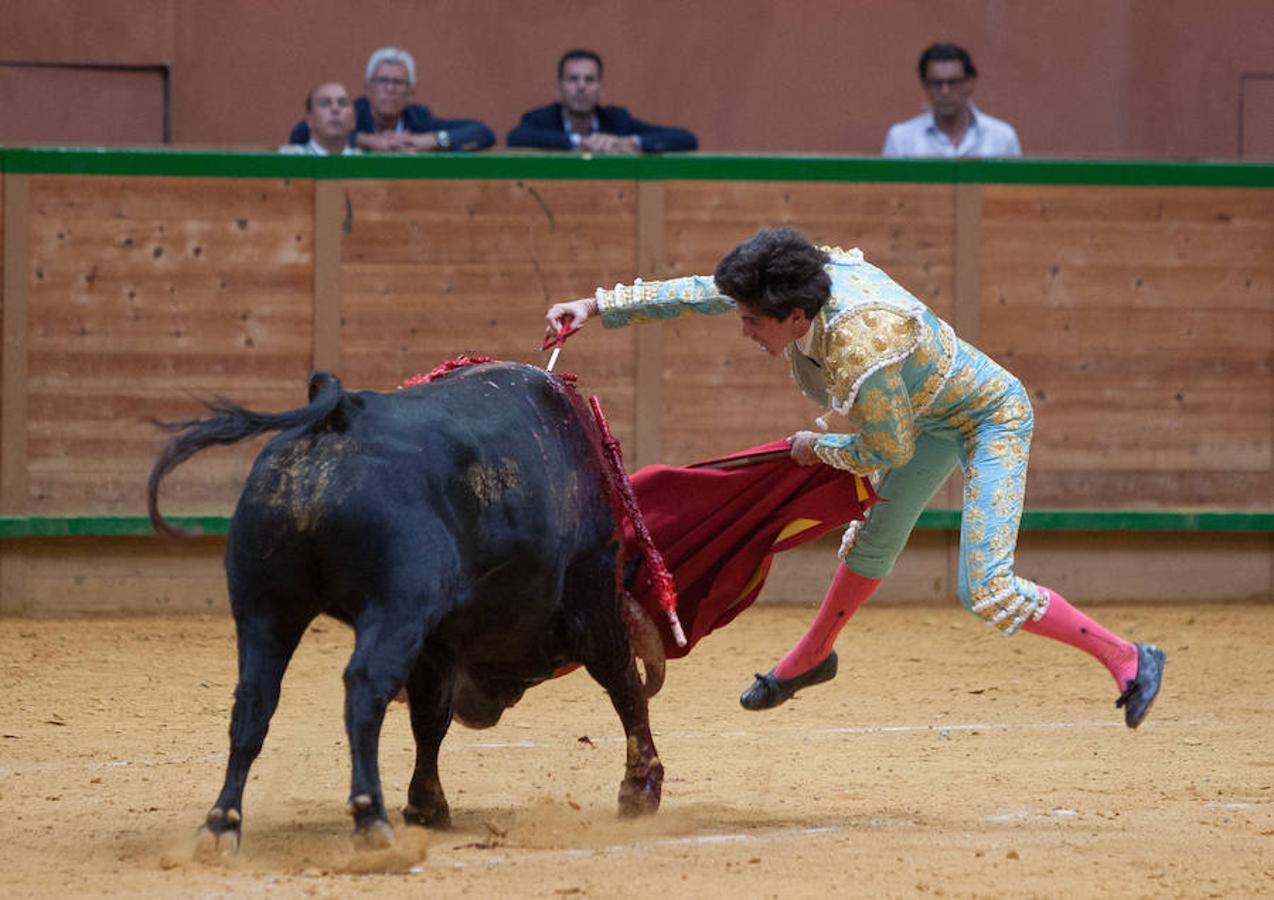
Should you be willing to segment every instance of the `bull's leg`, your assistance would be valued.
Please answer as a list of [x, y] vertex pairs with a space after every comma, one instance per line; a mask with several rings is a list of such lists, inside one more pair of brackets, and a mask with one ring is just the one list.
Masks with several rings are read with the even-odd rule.
[[[308, 617], [292, 621], [281, 621], [275, 618], [258, 617], [250, 619], [239, 618], [237, 622], [239, 673], [230, 726], [230, 751], [223, 788], [214, 806], [207, 815], [197, 848], [201, 854], [234, 852], [239, 845], [242, 816], [242, 795], [250, 768], [262, 748], [269, 724], [279, 699], [281, 681], [289, 661], [309, 621]], [[270, 605], [264, 601], [259, 601], [262, 608]]]
[[417, 663], [408, 682], [411, 725], [416, 745], [416, 762], [403, 815], [407, 823], [436, 828], [450, 828], [449, 807], [439, 778], [438, 759], [440, 745], [449, 727], [452, 715], [452, 686], [450, 677], [440, 672], [434, 662], [422, 658]]
[[364, 847], [383, 847], [392, 843], [392, 832], [385, 809], [378, 767], [379, 738], [386, 707], [404, 685], [422, 646], [425, 628], [419, 617], [412, 618], [411, 611], [419, 608], [419, 602], [412, 594], [384, 604], [369, 605], [355, 621], [356, 640], [355, 648], [344, 674], [346, 694], [345, 718], [352, 759], [352, 775], [349, 809], [354, 819], [356, 841]]
[[657, 812], [660, 802], [664, 771], [655, 749], [650, 729], [647, 697], [642, 687], [615, 591], [613, 555], [602, 553], [589, 562], [578, 564], [568, 571], [564, 588], [564, 601], [569, 608], [585, 610], [589, 648], [583, 661], [590, 675], [605, 688], [624, 728], [627, 748], [625, 774], [619, 793], [620, 816], [630, 817]]
[[622, 658], [586, 663], [587, 670], [606, 690], [624, 728], [627, 746], [625, 772], [619, 793], [619, 812], [622, 817], [633, 817], [656, 812], [659, 808], [664, 770], [656, 751], [650, 729], [648, 703], [639, 678], [635, 662], [628, 654], [627, 642], [623, 643]]

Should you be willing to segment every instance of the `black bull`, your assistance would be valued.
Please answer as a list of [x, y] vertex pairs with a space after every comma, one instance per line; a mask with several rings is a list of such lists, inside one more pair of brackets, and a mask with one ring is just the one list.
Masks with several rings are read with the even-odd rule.
[[[344, 674], [346, 727], [352, 756], [350, 803], [357, 837], [375, 846], [392, 840], [377, 766], [378, 737], [387, 705], [405, 686], [417, 753], [403, 818], [410, 823], [445, 828], [450, 812], [438, 774], [438, 750], [453, 718], [474, 726], [492, 725], [529, 687], [578, 662], [610, 695], [627, 737], [626, 767], [618, 797], [623, 816], [652, 812], [659, 806], [663, 773], [650, 733], [647, 698], [636, 668], [617, 571], [620, 543], [614, 494], [599, 450], [594, 421], [571, 386], [531, 366], [495, 363], [461, 368], [427, 384], [388, 393], [345, 391], [333, 375], [318, 372], [310, 381], [310, 404], [287, 413], [259, 414], [222, 399], [210, 405], [211, 417], [165, 425], [175, 433], [156, 462], [149, 481], [148, 506], [156, 530], [178, 533], [157, 511], [158, 485], [166, 473], [205, 447], [281, 430], [256, 459], [230, 523], [226, 553], [229, 599], [237, 630], [239, 673], [230, 728], [230, 751], [224, 786], [206, 820], [207, 831], [221, 846], [238, 846], [244, 784], [263, 743], [290, 657], [310, 622], [324, 612], [353, 626], [357, 640]], [[652, 692], [662, 677], [663, 660], [639, 646]]]

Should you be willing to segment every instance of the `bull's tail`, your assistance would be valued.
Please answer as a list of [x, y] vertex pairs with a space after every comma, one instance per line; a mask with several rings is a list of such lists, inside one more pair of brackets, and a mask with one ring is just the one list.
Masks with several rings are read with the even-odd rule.
[[173, 435], [161, 452], [152, 469], [148, 480], [147, 497], [149, 517], [155, 531], [162, 534], [186, 537], [197, 536], [202, 532], [173, 525], [158, 511], [158, 493], [160, 482], [172, 470], [203, 449], [215, 445], [228, 445], [269, 432], [304, 426], [313, 426], [333, 417], [341, 407], [346, 394], [336, 376], [328, 372], [315, 372], [309, 379], [309, 403], [305, 407], [281, 413], [265, 413], [249, 410], [221, 396], [204, 403], [212, 413], [208, 418], [166, 422], [155, 421], [156, 425]]

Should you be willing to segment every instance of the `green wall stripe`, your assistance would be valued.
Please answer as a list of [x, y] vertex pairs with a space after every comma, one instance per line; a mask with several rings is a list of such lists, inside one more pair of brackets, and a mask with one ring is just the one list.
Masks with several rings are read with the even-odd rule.
[[[1236, 532], [1274, 533], [1274, 512], [1166, 511], [1138, 510], [1028, 510], [1023, 514], [1022, 529], [1033, 531]], [[118, 537], [153, 535], [148, 518], [141, 516], [0, 516], [0, 538], [81, 537]], [[230, 519], [226, 516], [173, 516], [170, 521], [185, 527], [198, 527], [207, 535], [226, 535]], [[959, 528], [960, 512], [954, 509], [930, 509], [923, 512], [918, 523], [918, 528], [934, 530], [954, 530]]]
[[6, 172], [32, 174], [327, 179], [502, 179], [791, 181], [1097, 185], [1274, 188], [1274, 163], [1058, 160], [1024, 159], [1000, 160], [906, 160], [842, 156], [773, 156], [677, 154], [636, 157], [503, 152], [315, 158], [264, 152], [220, 152], [189, 150], [119, 150], [83, 148], [0, 148], [0, 166]]
[[121, 151], [96, 149], [21, 148], [3, 150], [4, 172], [18, 174], [117, 175], [128, 176], [211, 177], [244, 178], [315, 178], [314, 162], [311, 158], [268, 153], [220, 153], [216, 152], [144, 150]]
[[[0, 538], [37, 537], [114, 537], [154, 535], [149, 519], [143, 516], [0, 516]], [[197, 528], [210, 535], [226, 535], [230, 519], [226, 516], [171, 516], [170, 521], [182, 527]]]

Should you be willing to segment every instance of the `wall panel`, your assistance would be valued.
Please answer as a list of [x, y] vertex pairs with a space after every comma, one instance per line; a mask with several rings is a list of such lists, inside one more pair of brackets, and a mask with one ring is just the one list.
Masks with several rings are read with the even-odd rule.
[[[89, 177], [61, 175], [31, 177], [31, 269], [28, 397], [29, 513], [111, 513], [139, 511], [148, 469], [163, 438], [146, 418], [183, 418], [199, 412], [191, 397], [222, 394], [256, 408], [279, 409], [303, 404], [310, 357], [313, 183], [289, 180]], [[179, 471], [165, 486], [167, 507], [192, 512], [226, 510], [236, 495], [252, 447], [210, 453], [201, 466]]]
[[1028, 506], [1206, 505], [1261, 509], [1271, 504], [1271, 423], [1274, 407], [1274, 191], [1181, 188], [1105, 188], [1034, 185], [984, 188], [981, 316], [982, 348], [1018, 374], [1031, 390], [1037, 415]]
[[[462, 352], [543, 365], [547, 357], [539, 351], [544, 312], [551, 302], [591, 295], [597, 286], [635, 278], [636, 192], [635, 182], [519, 181], [347, 182], [352, 219], [342, 247], [342, 354], [345, 380], [351, 385], [385, 390]], [[599, 394], [616, 437], [629, 444], [633, 435], [634, 336], [630, 333], [606, 331], [595, 321], [584, 334], [571, 340], [561, 354], [558, 370], [579, 373], [581, 391]]]
[[[891, 172], [856, 162], [792, 163], [793, 180], [747, 180], [750, 161], [728, 160], [732, 181], [692, 163], [652, 160], [578, 179], [568, 164], [519, 179], [484, 160], [465, 177], [441, 178], [421, 159], [421, 177], [402, 177], [406, 167], [362, 159], [336, 177], [296, 160], [296, 178], [263, 177], [279, 159], [251, 157], [252, 176], [155, 175], [129, 167], [184, 166], [179, 155], [111, 155], [98, 175], [86, 154], [64, 163], [22, 153], [0, 186], [6, 226], [0, 242], [4, 281], [4, 514], [38, 516], [136, 515], [144, 510], [144, 481], [163, 438], [146, 419], [197, 416], [195, 397], [221, 394], [259, 409], [296, 408], [317, 355], [351, 388], [387, 389], [464, 352], [538, 364], [545, 306], [634, 278], [709, 273], [722, 253], [764, 225], [791, 224], [821, 242], [858, 248], [1019, 376], [1031, 391], [1037, 418], [1027, 508], [1270, 510], [1274, 501], [1274, 188], [1109, 186], [1124, 170], [1086, 167], [1101, 176], [1090, 184], [1000, 184], [995, 177], [1025, 172], [1008, 164], [914, 171], [942, 183], [837, 180]], [[598, 393], [633, 468], [642, 443], [657, 459], [676, 464], [743, 448], [811, 425], [817, 411], [796, 393], [784, 361], [760, 354], [728, 314], [608, 332], [597, 321], [566, 345], [558, 370], [578, 373], [583, 393]], [[144, 538], [6, 538], [0, 546], [0, 613], [210, 609], [225, 602], [218, 538], [187, 545]], [[1199, 534], [1029, 531], [1021, 544], [1022, 569], [1062, 588], [1079, 566], [1101, 571], [1072, 589], [1082, 599], [1259, 599], [1274, 590], [1274, 560], [1269, 533], [1219, 533], [1200, 526]], [[227, 515], [259, 442], [208, 452], [165, 482], [164, 507], [169, 513]], [[918, 532], [882, 598], [937, 601], [953, 595], [955, 532]], [[767, 599], [816, 603], [832, 559], [833, 537], [783, 559]], [[1167, 182], [1199, 172], [1204, 184], [1252, 172], [1204, 167], [1168, 172]], [[648, 162], [685, 173], [679, 178], [652, 177]], [[954, 486], [934, 500], [940, 508], [959, 502]]]

